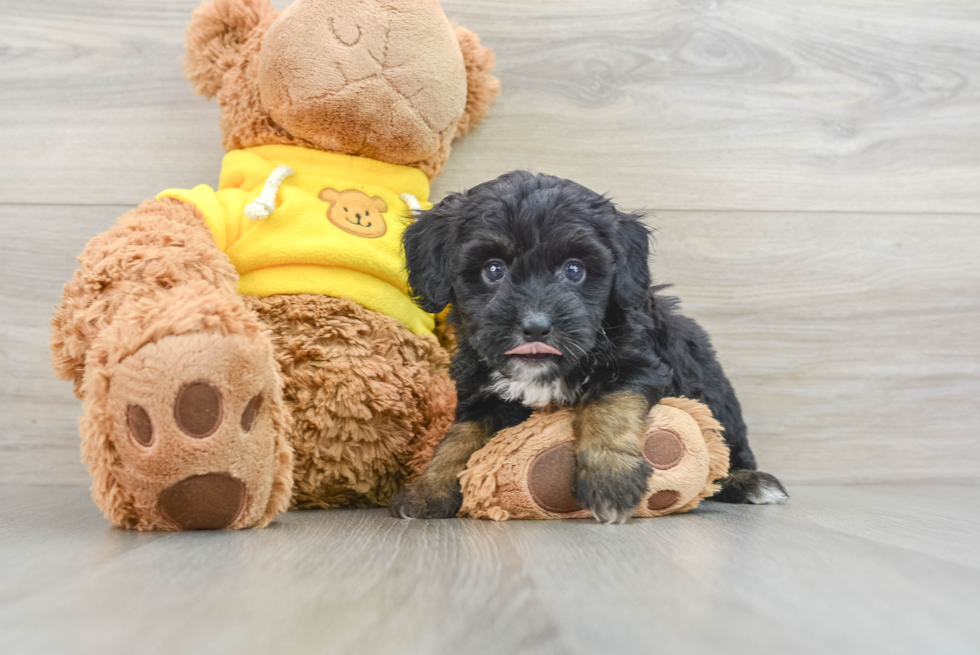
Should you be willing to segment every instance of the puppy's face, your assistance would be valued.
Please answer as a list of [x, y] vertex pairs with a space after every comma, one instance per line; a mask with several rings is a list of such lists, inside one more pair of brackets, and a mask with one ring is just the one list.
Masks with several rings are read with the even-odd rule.
[[614, 267], [614, 255], [602, 242], [580, 207], [572, 206], [556, 212], [554, 196], [521, 203], [513, 213], [503, 205], [462, 231], [453, 279], [454, 302], [466, 337], [488, 366], [508, 379], [546, 381], [565, 376], [593, 347], [609, 299]]
[[499, 380], [545, 383], [566, 377], [572, 370], [598, 355], [596, 341], [610, 306], [628, 307], [643, 298], [650, 283], [647, 267], [648, 233], [635, 216], [620, 213], [609, 200], [568, 180], [516, 171], [461, 194], [451, 195], [408, 228], [404, 239], [410, 282], [422, 307], [437, 312], [452, 302], [460, 338], [466, 340]]

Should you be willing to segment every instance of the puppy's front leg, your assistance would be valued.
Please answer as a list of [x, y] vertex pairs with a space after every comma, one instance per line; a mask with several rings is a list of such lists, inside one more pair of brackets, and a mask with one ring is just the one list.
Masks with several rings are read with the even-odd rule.
[[391, 510], [392, 515], [399, 518], [453, 518], [462, 505], [462, 496], [458, 476], [464, 470], [471, 455], [484, 446], [492, 435], [482, 421], [455, 422], [440, 443], [424, 473], [414, 482], [402, 489], [392, 501]]
[[573, 494], [581, 506], [589, 509], [598, 522], [605, 523], [627, 523], [646, 491], [651, 468], [642, 455], [640, 442], [649, 409], [649, 403], [642, 395], [631, 391], [617, 391], [584, 403], [575, 410], [576, 460]]

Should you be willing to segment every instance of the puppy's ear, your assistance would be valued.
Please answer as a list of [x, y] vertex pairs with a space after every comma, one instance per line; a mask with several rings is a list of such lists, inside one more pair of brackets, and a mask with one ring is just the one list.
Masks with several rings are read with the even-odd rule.
[[409, 282], [415, 302], [426, 312], [439, 313], [453, 301], [451, 252], [456, 238], [458, 215], [464, 198], [463, 194], [455, 193], [448, 196], [430, 210], [418, 213], [416, 220], [405, 230], [403, 241]]
[[242, 45], [248, 40], [254, 30], [270, 16], [276, 13], [269, 0], [214, 0], [202, 4], [194, 10], [186, 31], [184, 66], [185, 77], [192, 83], [195, 93], [211, 98], [221, 88], [223, 75], [239, 60]]
[[617, 251], [616, 266], [612, 289], [612, 300], [622, 308], [634, 307], [640, 304], [647, 294], [650, 284], [650, 278], [648, 261], [650, 232], [642, 223], [640, 214], [618, 212], [615, 242]]

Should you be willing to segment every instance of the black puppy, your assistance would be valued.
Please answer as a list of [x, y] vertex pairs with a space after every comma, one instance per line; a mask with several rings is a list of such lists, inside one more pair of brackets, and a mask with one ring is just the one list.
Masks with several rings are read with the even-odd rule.
[[619, 212], [611, 201], [569, 180], [517, 171], [448, 197], [409, 226], [404, 237], [410, 284], [424, 310], [437, 313], [452, 304], [449, 321], [455, 328], [459, 345], [450, 370], [459, 390], [456, 420], [423, 475], [394, 498], [391, 512], [399, 517], [438, 518], [455, 516], [462, 502], [458, 476], [471, 456], [500, 430], [525, 421], [533, 409], [553, 405], [574, 407], [576, 465], [573, 494], [602, 523], [626, 522], [646, 490], [651, 469], [640, 453], [640, 438], [648, 412], [663, 396], [685, 396], [705, 402], [724, 426], [732, 468], [715, 500], [740, 503], [773, 503], [788, 498], [777, 478], [756, 470], [738, 400], [702, 327], [676, 312], [677, 299], [657, 294], [663, 287], [651, 287], [648, 265], [649, 233], [636, 215]]

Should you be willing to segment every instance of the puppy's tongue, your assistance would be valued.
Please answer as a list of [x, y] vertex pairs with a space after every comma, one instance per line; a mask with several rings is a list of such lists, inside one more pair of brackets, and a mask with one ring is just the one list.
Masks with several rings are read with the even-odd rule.
[[505, 355], [530, 355], [547, 354], [561, 356], [562, 352], [551, 346], [541, 342], [527, 343], [505, 352]]

